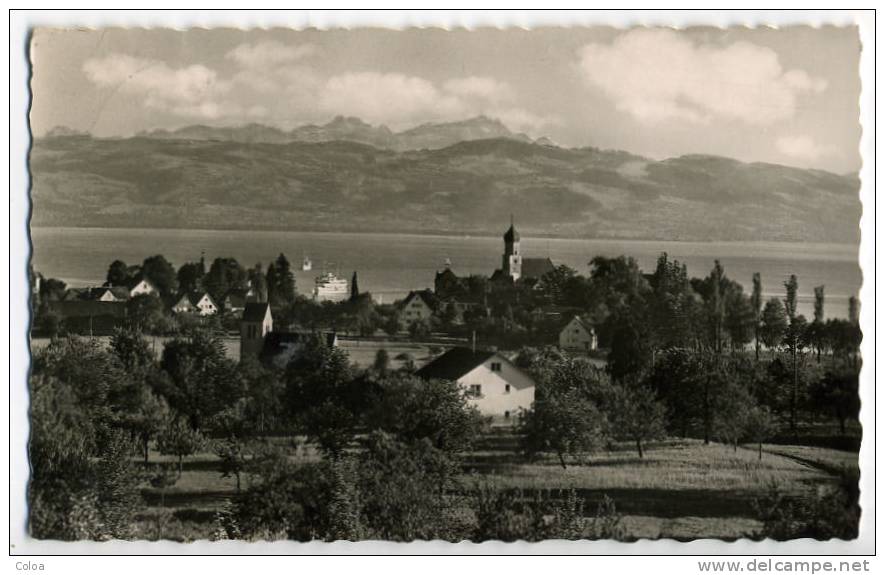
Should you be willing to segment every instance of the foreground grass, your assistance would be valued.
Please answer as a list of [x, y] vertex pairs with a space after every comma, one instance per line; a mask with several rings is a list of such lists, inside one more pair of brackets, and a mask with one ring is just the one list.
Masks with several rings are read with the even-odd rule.
[[470, 458], [470, 468], [480, 476], [492, 476], [496, 485], [507, 488], [530, 489], [648, 489], [674, 491], [699, 489], [715, 491], [755, 491], [763, 489], [772, 482], [800, 487], [811, 482], [828, 480], [827, 474], [776, 453], [764, 453], [761, 462], [753, 451], [739, 449], [735, 451], [730, 447], [715, 443], [705, 445], [701, 440], [675, 440], [652, 444], [642, 459], [627, 445], [616, 445], [613, 450], [592, 455], [563, 469], [555, 457], [547, 456], [529, 464], [511, 452], [481, 451]]
[[[500, 433], [484, 438], [476, 451], [464, 457], [462, 484], [466, 489], [485, 482], [497, 488], [521, 491], [575, 489], [585, 500], [585, 515], [592, 517], [605, 495], [615, 500], [626, 539], [671, 538], [685, 540], [700, 538], [736, 539], [758, 531], [760, 524], [755, 518], [754, 503], [776, 482], [785, 494], [799, 496], [817, 485], [835, 481], [829, 466], [858, 460], [856, 454], [818, 448], [766, 445], [761, 462], [753, 449], [734, 449], [714, 442], [708, 445], [698, 440], [668, 440], [651, 445], [641, 460], [629, 445], [618, 445], [563, 468], [553, 456], [528, 462], [514, 451], [517, 438]], [[210, 538], [217, 532], [216, 515], [236, 493], [236, 479], [222, 477], [213, 453], [203, 453], [185, 460], [183, 472], [175, 485], [165, 490], [162, 507], [158, 491], [144, 486], [148, 507], [137, 518], [141, 538], [156, 539], [158, 517], [160, 538], [184, 542]], [[304, 464], [319, 460], [316, 450], [297, 441], [290, 453], [290, 460]], [[151, 453], [151, 468], [159, 463], [173, 463], [175, 459]], [[244, 474], [241, 486], [247, 488], [252, 478]], [[805, 460], [823, 462], [824, 466], [809, 465]], [[282, 445], [292, 445], [291, 440], [279, 440]]]

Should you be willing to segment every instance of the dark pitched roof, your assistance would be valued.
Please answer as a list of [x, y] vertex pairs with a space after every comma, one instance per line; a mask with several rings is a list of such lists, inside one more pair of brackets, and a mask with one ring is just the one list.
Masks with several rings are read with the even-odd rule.
[[246, 304], [242, 317], [243, 321], [252, 322], [262, 322], [267, 314], [269, 306], [268, 302], [251, 302]]
[[201, 292], [192, 292], [188, 294], [188, 299], [193, 306], [196, 306], [203, 297], [205, 296], [209, 297], [210, 301], [217, 307], [217, 304], [208, 292], [203, 291]]
[[523, 258], [522, 263], [521, 278], [539, 278], [556, 268], [550, 258]]
[[495, 352], [480, 350], [475, 351], [465, 347], [455, 347], [429, 363], [416, 372], [417, 376], [427, 379], [435, 379], [456, 380], [468, 373], [497, 353]]
[[410, 291], [406, 298], [403, 301], [402, 305], [405, 306], [416, 297], [420, 298], [431, 310], [435, 310], [437, 302], [432, 291], [428, 289], [423, 290], [415, 291]]
[[126, 287], [130, 290], [137, 286], [141, 281], [145, 281], [155, 289], [156, 287], [143, 273], [139, 273], [127, 282]]
[[564, 329], [574, 321], [576, 321], [590, 334], [594, 333], [595, 330], [592, 324], [591, 324], [578, 315], [573, 315], [568, 321], [564, 323], [562, 329]]
[[510, 227], [504, 235], [504, 241], [509, 243], [521, 240], [520, 239], [520, 235], [516, 230], [512, 223]]

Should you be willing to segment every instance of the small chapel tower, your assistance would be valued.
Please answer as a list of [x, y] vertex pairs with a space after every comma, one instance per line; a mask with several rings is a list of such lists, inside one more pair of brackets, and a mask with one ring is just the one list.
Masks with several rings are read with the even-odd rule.
[[511, 223], [510, 227], [504, 235], [505, 248], [503, 256], [502, 271], [509, 276], [515, 281], [521, 278], [522, 272], [522, 257], [520, 251], [520, 237], [514, 226], [512, 213], [511, 215]]

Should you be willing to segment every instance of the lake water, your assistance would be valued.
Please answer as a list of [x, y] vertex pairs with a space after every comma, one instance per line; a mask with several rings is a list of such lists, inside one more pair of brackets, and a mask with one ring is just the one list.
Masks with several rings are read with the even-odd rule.
[[[162, 254], [177, 267], [187, 261], [196, 261], [204, 251], [207, 264], [217, 257], [233, 257], [247, 267], [259, 262], [265, 266], [283, 251], [295, 270], [299, 292], [309, 294], [316, 278], [325, 268], [349, 279], [354, 270], [358, 272], [360, 291], [370, 291], [378, 301], [389, 302], [402, 297], [411, 289], [432, 288], [435, 274], [449, 257], [456, 274], [490, 274], [500, 265], [503, 248], [502, 237], [434, 236], [430, 235], [257, 231], [65, 228], [32, 228], [33, 268], [47, 277], [57, 277], [72, 286], [101, 285], [108, 266], [116, 258], [135, 265], [150, 255]], [[634, 257], [644, 271], [653, 271], [658, 255], [663, 251], [686, 264], [690, 276], [707, 276], [716, 258], [722, 262], [727, 276], [739, 282], [750, 292], [752, 273], [761, 272], [765, 296], [783, 296], [783, 282], [793, 273], [799, 280], [800, 312], [811, 318], [814, 286], [826, 285], [826, 312], [828, 317], [846, 317], [849, 297], [858, 293], [862, 282], [857, 245], [765, 242], [676, 242], [619, 240], [523, 238], [521, 244], [524, 257], [547, 257], [587, 274], [589, 260], [596, 255]], [[302, 256], [308, 255], [314, 264], [311, 272], [300, 272]]]

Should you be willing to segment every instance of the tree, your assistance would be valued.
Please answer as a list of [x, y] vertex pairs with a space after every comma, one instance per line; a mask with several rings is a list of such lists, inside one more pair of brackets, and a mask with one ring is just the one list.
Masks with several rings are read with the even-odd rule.
[[169, 378], [165, 387], [159, 390], [166, 398], [172, 408], [187, 418], [194, 429], [201, 429], [213, 415], [242, 398], [244, 394], [244, 383], [231, 360], [226, 357], [223, 344], [216, 334], [202, 329], [197, 329], [184, 336], [179, 336], [167, 341], [162, 354], [160, 365]]
[[786, 293], [784, 300], [784, 308], [789, 321], [784, 338], [791, 359], [793, 376], [790, 397], [790, 431], [796, 432], [799, 395], [799, 358], [805, 344], [806, 322], [804, 316], [796, 314], [797, 308], [798, 283], [795, 275], [791, 275], [788, 281], [784, 282]]
[[646, 380], [647, 384], [663, 402], [666, 408], [666, 419], [672, 431], [686, 438], [700, 420], [706, 419], [704, 399], [705, 373], [704, 365], [700, 356], [688, 350], [673, 349], [664, 351], [658, 356], [653, 368]]
[[413, 340], [420, 340], [428, 337], [431, 333], [431, 323], [425, 319], [417, 319], [410, 322], [408, 328], [410, 336]]
[[183, 469], [183, 458], [194, 454], [202, 448], [204, 441], [202, 435], [194, 429], [181, 417], [175, 417], [168, 421], [158, 437], [158, 448], [161, 454], [177, 456], [177, 464], [178, 476], [181, 477]]
[[122, 431], [111, 400], [126, 383], [126, 375], [113, 357], [97, 341], [75, 338], [57, 339], [35, 354], [30, 379], [30, 430], [28, 450], [31, 475], [28, 490], [29, 531], [33, 537], [66, 540], [124, 538], [132, 536], [133, 515], [140, 503], [137, 490], [135, 472], [131, 462], [132, 444]]
[[544, 296], [553, 302], [559, 304], [563, 304], [567, 291], [567, 285], [571, 279], [577, 277], [577, 271], [565, 265], [559, 265], [541, 277], [536, 287]]
[[141, 332], [133, 329], [117, 329], [111, 338], [110, 345], [111, 351], [119, 360], [127, 372], [132, 373], [140, 372], [154, 364], [156, 357]]
[[752, 277], [753, 287], [751, 298], [751, 304], [754, 314], [754, 335], [756, 360], [759, 361], [760, 351], [760, 332], [762, 324], [762, 292], [761, 273], [755, 272]]
[[666, 252], [659, 256], [655, 271], [650, 281], [652, 286], [652, 295], [649, 302], [647, 317], [655, 348], [680, 347], [689, 343], [693, 334], [691, 317], [694, 305], [694, 296], [685, 265], [676, 260], [670, 261]]
[[727, 378], [722, 382], [723, 388], [716, 396], [714, 403], [714, 433], [722, 442], [731, 445], [736, 450], [739, 442], [745, 434], [747, 429], [750, 411], [754, 404], [753, 400], [745, 386], [733, 378]]
[[841, 434], [844, 435], [846, 431], [846, 422], [850, 419], [857, 419], [860, 407], [860, 401], [858, 385], [858, 372], [848, 366], [840, 369], [829, 370], [812, 386], [811, 397], [814, 407], [821, 413], [834, 416], [838, 420]]
[[367, 415], [367, 425], [371, 428], [383, 430], [406, 442], [427, 438], [434, 447], [448, 453], [462, 452], [469, 448], [481, 431], [483, 420], [477, 409], [469, 404], [463, 390], [454, 382], [442, 380], [426, 380], [407, 374], [393, 374], [379, 382], [378, 399]]
[[787, 319], [785, 314], [784, 307], [780, 300], [776, 298], [772, 298], [766, 304], [763, 310], [761, 318], [761, 325], [759, 330], [760, 336], [767, 349], [772, 350], [776, 349], [780, 344], [786, 331], [787, 325]]
[[776, 421], [769, 409], [763, 406], [754, 405], [747, 411], [745, 419], [745, 435], [758, 444], [758, 457], [761, 462], [762, 456], [762, 448], [763, 442], [773, 435], [776, 430]]
[[59, 301], [63, 299], [67, 290], [67, 284], [60, 280], [53, 278], [45, 278], [40, 283], [39, 294], [41, 302]]
[[109, 286], [126, 286], [131, 279], [130, 272], [130, 268], [122, 260], [114, 260], [109, 267], [106, 276], [106, 284]]
[[643, 385], [624, 385], [615, 387], [611, 405], [611, 412], [613, 416], [612, 428], [616, 430], [616, 434], [622, 438], [635, 442], [639, 458], [643, 457], [643, 442], [660, 438], [664, 433], [666, 421], [664, 405], [657, 401], [652, 390], [648, 387]]
[[522, 448], [529, 457], [545, 452], [555, 453], [563, 469], [567, 468], [566, 456], [577, 456], [593, 450], [601, 443], [605, 426], [604, 415], [599, 411], [594, 403], [580, 396], [576, 390], [534, 401], [533, 407], [524, 414], [521, 429], [523, 435]]
[[651, 343], [649, 331], [638, 316], [629, 310], [623, 310], [609, 316], [608, 323], [612, 326], [608, 330], [610, 334], [610, 351], [608, 357], [608, 368], [614, 381], [637, 380], [653, 362], [654, 350]]
[[178, 286], [181, 293], [187, 293], [196, 292], [202, 289], [202, 281], [206, 274], [205, 262], [202, 256], [198, 262], [188, 262], [182, 265], [177, 272]]
[[351, 288], [350, 301], [353, 302], [357, 300], [360, 296], [360, 293], [358, 283], [358, 278], [357, 273], [358, 272], [354, 271], [352, 277], [351, 284]]
[[157, 289], [164, 300], [169, 301], [176, 295], [178, 288], [178, 281], [176, 272], [171, 263], [167, 261], [165, 257], [161, 255], [155, 255], [147, 258], [143, 261], [141, 268], [142, 273]]
[[139, 294], [126, 301], [127, 318], [132, 329], [139, 331], [150, 333], [154, 333], [160, 331], [164, 325], [164, 309], [162, 301], [158, 298], [149, 294]]
[[225, 258], [220, 257], [213, 260], [209, 270], [202, 281], [203, 286], [213, 299], [218, 302], [224, 301], [224, 299], [231, 290], [242, 290], [246, 288], [248, 279], [248, 275], [246, 271], [239, 263], [236, 259], [229, 257]]
[[257, 301], [262, 302], [268, 301], [268, 285], [267, 278], [264, 274], [261, 263], [256, 263], [255, 266], [248, 271], [248, 280], [251, 287], [256, 292]]
[[389, 352], [384, 348], [380, 348], [376, 353], [372, 368], [378, 375], [382, 377], [386, 376], [390, 366], [390, 359]]
[[745, 296], [739, 286], [727, 293], [724, 326], [730, 341], [733, 350], [740, 350], [754, 339], [756, 330], [756, 316], [751, 299]]
[[214, 450], [220, 461], [220, 469], [222, 478], [235, 477], [237, 493], [241, 491], [241, 477], [248, 463], [242, 442], [230, 437], [214, 443]]
[[267, 274], [268, 300], [274, 307], [281, 307], [290, 304], [295, 300], [296, 286], [294, 273], [292, 272], [290, 263], [283, 253], [280, 253], [275, 262], [269, 266]]
[[356, 380], [354, 371], [345, 352], [337, 348], [327, 346], [322, 337], [318, 335], [310, 338], [301, 354], [290, 362], [285, 371], [286, 390], [285, 401], [287, 410], [310, 440], [318, 444], [323, 451], [334, 458], [339, 457], [355, 435], [360, 416], [367, 403], [367, 389]]

